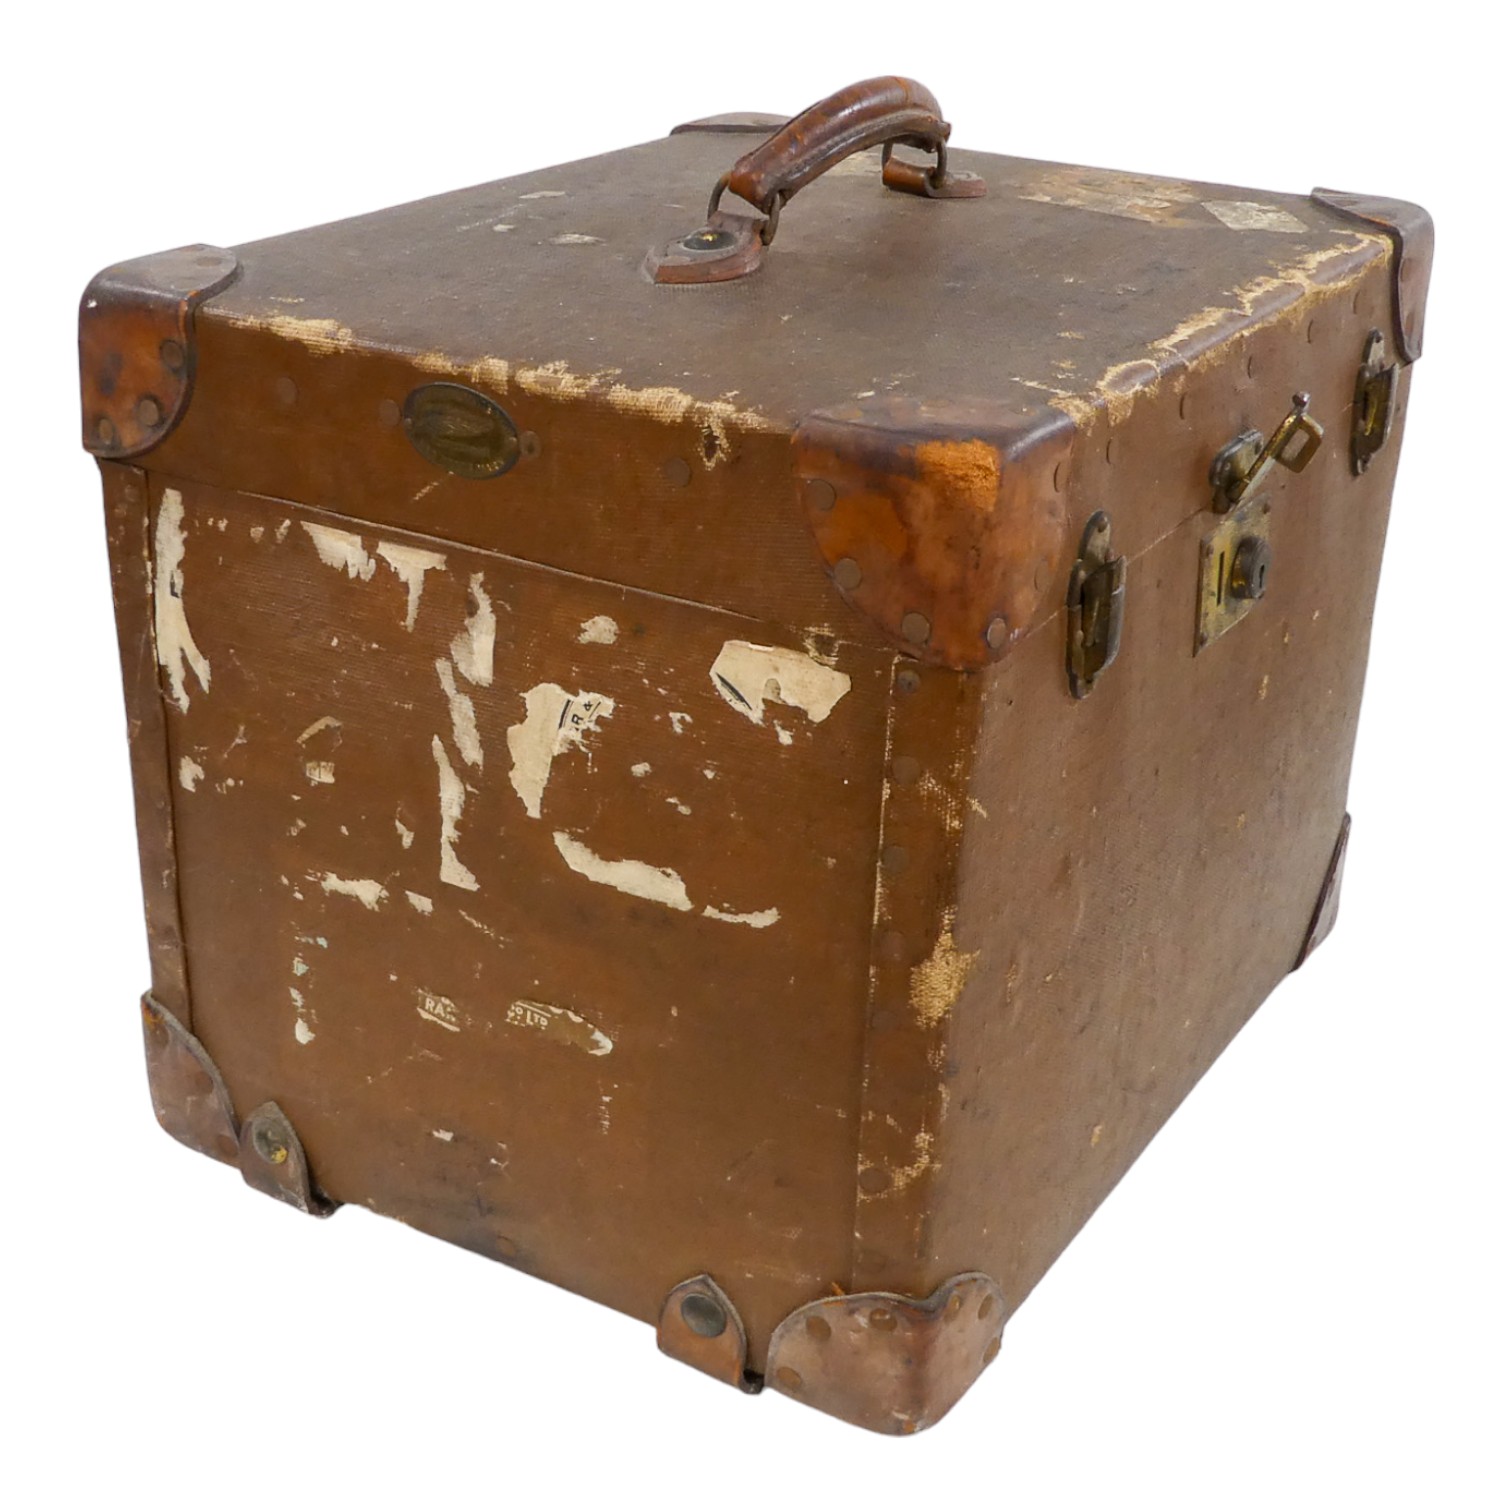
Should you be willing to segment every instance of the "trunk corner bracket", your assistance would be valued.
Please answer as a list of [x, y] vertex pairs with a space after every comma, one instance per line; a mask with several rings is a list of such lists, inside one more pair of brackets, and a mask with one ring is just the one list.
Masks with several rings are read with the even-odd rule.
[[922, 1431], [945, 1416], [998, 1354], [1009, 1308], [999, 1287], [985, 1273], [973, 1272], [954, 1276], [923, 1300], [882, 1291], [830, 1296], [797, 1308], [777, 1327], [769, 1347], [766, 1381], [773, 1389], [850, 1423], [882, 1434], [907, 1435]]

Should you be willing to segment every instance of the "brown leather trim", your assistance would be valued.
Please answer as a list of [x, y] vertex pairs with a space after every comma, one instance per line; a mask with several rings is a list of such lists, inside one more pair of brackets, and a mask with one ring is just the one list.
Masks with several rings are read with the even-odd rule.
[[200, 1042], [165, 1007], [148, 994], [140, 1000], [150, 1095], [158, 1122], [167, 1133], [191, 1149], [230, 1165], [238, 1161], [238, 1133], [230, 1097], [219, 1071]]
[[1403, 364], [1411, 364], [1421, 355], [1426, 306], [1434, 249], [1434, 226], [1426, 209], [1406, 201], [1318, 188], [1313, 190], [1312, 199], [1348, 220], [1390, 236], [1394, 251], [1393, 315], [1396, 343]]
[[1070, 416], [1049, 407], [1024, 415], [1006, 415], [992, 407], [879, 399], [809, 416], [795, 434], [794, 468], [804, 511], [830, 576], [845, 599], [884, 630], [901, 652], [926, 662], [959, 670], [977, 669], [998, 660], [1032, 624], [1048, 593], [1064, 591], [1053, 570], [1063, 553], [1068, 526], [1064, 505], [1054, 486], [1055, 470], [1069, 458], [1076, 431]]
[[1350, 815], [1346, 812], [1325, 875], [1303, 945], [1293, 969], [1300, 968], [1332, 930], [1337, 920], [1345, 861], [1352, 822]]
[[1000, 1288], [984, 1273], [967, 1273], [951, 1278], [923, 1301], [883, 1291], [827, 1297], [796, 1309], [775, 1331], [769, 1351], [767, 1384], [785, 1394], [849, 1423], [883, 1434], [916, 1434], [943, 1418], [998, 1353], [1007, 1311]]
[[106, 525], [119, 653], [122, 673], [142, 889], [154, 998], [188, 1028], [193, 1027], [179, 899], [170, 759], [154, 624], [154, 558], [148, 482], [144, 472], [123, 464], [101, 463]]
[[241, 267], [235, 254], [225, 249], [199, 244], [114, 265], [93, 278], [80, 304], [79, 337], [83, 446], [101, 458], [119, 459], [137, 456], [157, 445], [181, 419], [192, 391], [195, 368], [194, 313], [198, 306], [233, 283]]
[[275, 1102], [266, 1102], [252, 1112], [241, 1129], [239, 1163], [245, 1182], [256, 1190], [282, 1201], [312, 1216], [327, 1217], [340, 1205], [326, 1198], [314, 1183], [303, 1147], [290, 1121]]
[[747, 1370], [747, 1337], [741, 1317], [731, 1300], [709, 1275], [703, 1274], [684, 1281], [670, 1291], [663, 1304], [657, 1323], [657, 1344], [663, 1353], [730, 1385], [752, 1393], [760, 1389], [760, 1379]]

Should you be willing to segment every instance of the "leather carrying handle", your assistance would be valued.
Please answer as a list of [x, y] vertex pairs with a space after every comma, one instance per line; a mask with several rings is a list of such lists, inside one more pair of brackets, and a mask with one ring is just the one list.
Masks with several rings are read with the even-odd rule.
[[901, 142], [939, 152], [951, 131], [933, 94], [919, 82], [901, 77], [878, 77], [854, 84], [807, 108], [742, 157], [726, 173], [723, 184], [768, 217], [809, 182], [853, 154], [887, 143]]
[[[977, 175], [949, 172], [946, 162], [946, 144], [951, 130], [933, 93], [914, 79], [885, 75], [855, 83], [805, 109], [740, 158], [718, 179], [710, 199], [706, 226], [650, 258], [647, 269], [658, 282], [691, 283], [721, 281], [749, 273], [759, 265], [761, 250], [774, 239], [782, 206], [809, 183], [850, 156], [880, 145], [883, 149], [882, 178], [887, 188], [931, 198], [968, 198], [985, 194], [985, 185]], [[726, 189], [752, 205], [764, 219], [748, 223], [719, 211], [719, 206]], [[895, 159], [891, 152], [898, 143], [936, 153], [933, 169]]]

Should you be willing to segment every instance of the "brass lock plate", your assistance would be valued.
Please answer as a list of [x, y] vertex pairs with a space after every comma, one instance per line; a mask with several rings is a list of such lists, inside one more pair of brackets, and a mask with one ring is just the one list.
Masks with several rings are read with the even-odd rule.
[[1201, 542], [1197, 620], [1194, 654], [1201, 652], [1246, 617], [1265, 595], [1270, 568], [1271, 503], [1267, 498], [1256, 498], [1236, 508]]

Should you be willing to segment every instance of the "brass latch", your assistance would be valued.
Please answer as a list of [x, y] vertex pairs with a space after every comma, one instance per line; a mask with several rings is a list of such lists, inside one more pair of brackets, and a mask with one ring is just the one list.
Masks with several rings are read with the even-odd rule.
[[1081, 541], [1080, 555], [1072, 570], [1067, 598], [1068, 618], [1067, 664], [1070, 688], [1075, 697], [1084, 698], [1118, 655], [1122, 635], [1127, 559], [1111, 555], [1111, 521], [1101, 510], [1089, 519]]
[[1299, 474], [1314, 458], [1325, 436], [1323, 426], [1307, 412], [1309, 395], [1294, 394], [1291, 408], [1267, 442], [1258, 431], [1246, 431], [1216, 454], [1210, 473], [1214, 511], [1225, 518], [1201, 543], [1195, 651], [1200, 652], [1245, 617], [1265, 594], [1271, 567], [1270, 500], [1259, 495], [1259, 486], [1275, 463]]
[[1357, 377], [1351, 450], [1353, 470], [1357, 475], [1363, 473], [1390, 437], [1400, 368], [1387, 358], [1383, 333], [1376, 328], [1368, 337]]
[[1294, 473], [1302, 473], [1320, 447], [1324, 436], [1323, 426], [1307, 413], [1309, 394], [1299, 393], [1293, 396], [1292, 408], [1267, 441], [1255, 430], [1246, 431], [1222, 449], [1214, 459], [1210, 474], [1214, 492], [1213, 510], [1225, 515], [1252, 496], [1272, 466], [1278, 463]]

